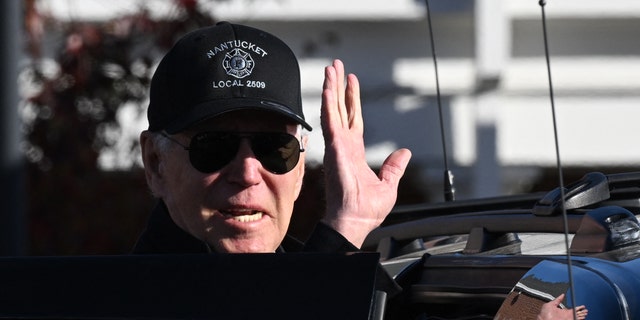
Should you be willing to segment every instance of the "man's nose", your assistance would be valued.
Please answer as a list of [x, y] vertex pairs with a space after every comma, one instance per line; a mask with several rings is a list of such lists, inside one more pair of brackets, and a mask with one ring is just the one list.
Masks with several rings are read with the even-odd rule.
[[262, 179], [261, 171], [262, 169], [262, 165], [256, 157], [251, 148], [250, 142], [246, 139], [242, 139], [236, 155], [229, 165], [228, 177], [229, 181], [245, 186], [253, 185], [259, 183]]

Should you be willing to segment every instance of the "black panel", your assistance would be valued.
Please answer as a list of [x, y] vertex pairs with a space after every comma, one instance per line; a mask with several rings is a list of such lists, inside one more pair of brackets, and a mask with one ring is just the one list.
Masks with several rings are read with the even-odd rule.
[[0, 258], [0, 318], [139, 318], [168, 319], [172, 318], [259, 319], [368, 319], [374, 296], [374, 285], [378, 254], [349, 254], [294, 254], [162, 255], [138, 256], [42, 257]]

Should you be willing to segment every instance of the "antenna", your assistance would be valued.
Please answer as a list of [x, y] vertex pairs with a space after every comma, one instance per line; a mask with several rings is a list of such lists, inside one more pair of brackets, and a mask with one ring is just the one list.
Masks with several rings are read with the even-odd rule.
[[549, 88], [554, 134], [557, 165], [559, 180], [559, 185], [561, 202], [560, 207], [561, 205], [564, 226], [565, 244], [569, 282], [571, 297], [571, 303], [573, 307], [573, 318], [577, 320], [575, 297], [575, 293], [573, 280], [571, 255], [569, 246], [568, 231], [568, 222], [565, 204], [565, 192], [562, 167], [561, 162], [559, 148], [559, 143], [556, 117], [553, 88], [551, 72], [549, 48], [547, 33], [547, 21], [545, 11], [546, 0], [540, 0], [539, 4], [541, 8], [542, 16], [542, 22], [546, 63], [548, 76]]
[[452, 202], [455, 198], [455, 189], [453, 185], [453, 174], [449, 169], [445, 134], [443, 116], [441, 99], [438, 70], [436, 53], [433, 32], [430, 10], [429, 0], [425, 0], [427, 11], [427, 17], [429, 29], [431, 49], [434, 64], [436, 85], [436, 91], [439, 117], [444, 163], [445, 172], [444, 173], [444, 198], [446, 202]]

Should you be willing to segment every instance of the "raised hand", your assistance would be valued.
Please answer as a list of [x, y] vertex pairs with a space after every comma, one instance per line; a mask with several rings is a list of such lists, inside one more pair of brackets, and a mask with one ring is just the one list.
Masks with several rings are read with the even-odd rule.
[[344, 64], [339, 60], [335, 60], [332, 65], [325, 68], [325, 78], [323, 86], [321, 120], [325, 144], [324, 164], [326, 180], [327, 212], [322, 221], [340, 233], [355, 246], [360, 247], [370, 231], [379, 226], [389, 213], [396, 201], [398, 185], [411, 156], [409, 149], [400, 149], [388, 155], [377, 175], [366, 163], [363, 135], [364, 126], [361, 107], [359, 81], [354, 74], [347, 75], [345, 84]]

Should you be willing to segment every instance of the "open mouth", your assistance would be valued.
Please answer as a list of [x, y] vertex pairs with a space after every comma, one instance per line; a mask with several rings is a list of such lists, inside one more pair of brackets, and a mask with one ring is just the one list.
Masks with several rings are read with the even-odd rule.
[[232, 219], [239, 222], [251, 222], [260, 220], [263, 216], [263, 212], [259, 211], [249, 210], [221, 210], [220, 213], [227, 219]]

